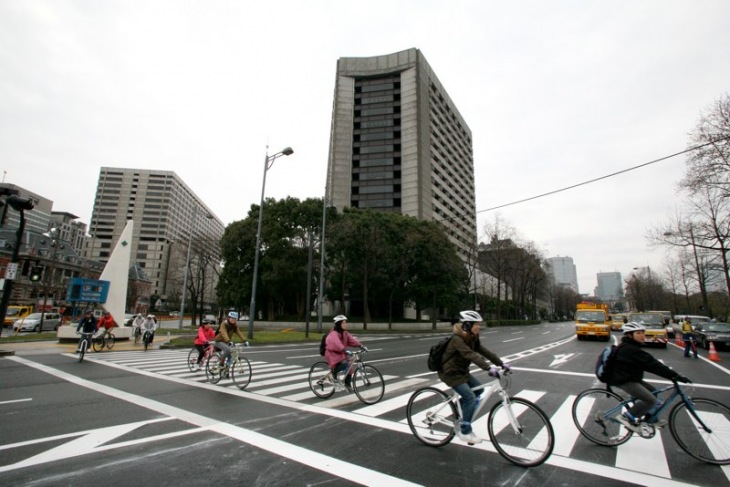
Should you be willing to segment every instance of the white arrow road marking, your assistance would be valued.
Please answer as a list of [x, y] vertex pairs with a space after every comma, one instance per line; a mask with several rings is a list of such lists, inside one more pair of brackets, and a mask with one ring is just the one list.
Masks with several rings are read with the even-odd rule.
[[569, 353], [571, 354], [561, 354], [555, 355], [555, 359], [550, 365], [550, 367], [556, 366], [565, 363], [574, 355], [576, 354], [572, 353]]

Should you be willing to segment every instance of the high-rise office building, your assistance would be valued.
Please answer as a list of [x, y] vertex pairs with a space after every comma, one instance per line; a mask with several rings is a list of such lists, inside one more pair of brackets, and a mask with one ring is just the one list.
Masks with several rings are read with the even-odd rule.
[[554, 282], [559, 285], [568, 287], [577, 293], [579, 293], [576, 268], [571, 257], [554, 257], [546, 259], [552, 271]]
[[[151, 283], [151, 292], [177, 302], [181, 294], [188, 244], [192, 242], [193, 260], [197, 249], [208, 247], [213, 251], [219, 252], [218, 245], [224, 231], [224, 225], [183, 181], [176, 173], [170, 171], [101, 167], [89, 231], [91, 237], [88, 242], [87, 254], [89, 258], [103, 262], [107, 261], [128, 220], [134, 220], [134, 231], [132, 244], [132, 264], [140, 266]], [[217, 277], [212, 274], [209, 284]]]
[[421, 52], [415, 48], [387, 55], [361, 58], [342, 58], [338, 60], [331, 131], [326, 192], [327, 200], [340, 210], [349, 207], [387, 211], [440, 222], [462, 258], [466, 260], [476, 244], [476, 223], [474, 169], [471, 131]]
[[604, 301], [615, 301], [620, 300], [623, 296], [623, 284], [620, 272], [599, 272], [597, 275], [597, 287], [595, 291], [595, 297]]

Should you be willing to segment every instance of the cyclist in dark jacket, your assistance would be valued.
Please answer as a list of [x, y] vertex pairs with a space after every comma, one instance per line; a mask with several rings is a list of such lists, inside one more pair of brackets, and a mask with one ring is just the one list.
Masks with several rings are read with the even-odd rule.
[[493, 364], [509, 370], [509, 365], [504, 363], [498, 356], [481, 345], [479, 337], [479, 329], [482, 319], [480, 315], [474, 311], [462, 311], [458, 322], [455, 321], [453, 328], [454, 335], [447, 345], [442, 358], [442, 370], [438, 372], [439, 378], [461, 396], [462, 419], [460, 427], [457, 431], [457, 435], [461, 440], [470, 444], [481, 443], [481, 439], [473, 434], [471, 423], [478, 399], [472, 388], [481, 385], [480, 381], [469, 373], [469, 368], [472, 363], [485, 370], [490, 370]]
[[[662, 404], [652, 392], [656, 389], [643, 379], [644, 372], [649, 372], [672, 381], [689, 382], [691, 381], [659, 361], [650, 354], [641, 348], [645, 338], [645, 326], [635, 322], [625, 323], [622, 328], [624, 335], [614, 357], [613, 370], [609, 381], [609, 385], [618, 387], [636, 399], [635, 404], [628, 411], [617, 416], [617, 420], [633, 431], [638, 431], [637, 423], [654, 407], [658, 407]], [[667, 423], [663, 419], [656, 423], [659, 427]]]
[[91, 336], [95, 333], [97, 329], [97, 323], [92, 313], [92, 311], [87, 309], [84, 313], [84, 316], [80, 320], [78, 324], [76, 332], [80, 333], [82, 329], [84, 333], [92, 335], [82, 335], [81, 339], [79, 340], [76, 352], [80, 352], [81, 346], [83, 340], [87, 340], [87, 350], [91, 345]]

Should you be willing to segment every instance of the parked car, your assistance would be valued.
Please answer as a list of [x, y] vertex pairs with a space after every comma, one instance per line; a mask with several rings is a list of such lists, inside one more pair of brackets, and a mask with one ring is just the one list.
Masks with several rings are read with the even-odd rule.
[[703, 322], [696, 325], [695, 330], [697, 340], [701, 346], [707, 350], [710, 348], [710, 342], [714, 343], [716, 347], [724, 346], [726, 347], [730, 347], [730, 324], [724, 323]]
[[[38, 332], [41, 324], [41, 313], [33, 313], [22, 319], [16, 320], [12, 328], [17, 331], [33, 331]], [[59, 313], [52, 312], [48, 313], [43, 313], [43, 331], [47, 330], [51, 330], [55, 331], [60, 326], [61, 320], [61, 316]]]
[[123, 326], [132, 326], [132, 322], [133, 322], [136, 315], [137, 314], [125, 314], [124, 317], [124, 321]]

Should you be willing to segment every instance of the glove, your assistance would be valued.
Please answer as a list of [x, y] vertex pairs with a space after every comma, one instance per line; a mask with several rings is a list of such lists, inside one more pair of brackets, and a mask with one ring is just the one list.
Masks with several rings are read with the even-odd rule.
[[510, 363], [503, 363], [501, 367], [502, 367], [502, 370], [506, 372], [510, 372], [512, 371], [512, 367]]
[[348, 357], [351, 357], [353, 354], [353, 352], [349, 350], [348, 350], [345, 352]]
[[499, 377], [499, 370], [497, 367], [491, 366], [489, 370], [488, 371], [488, 375], [494, 377]]
[[692, 381], [687, 377], [682, 375], [678, 375], [675, 379], [676, 381], [684, 383], [692, 383]]
[[361, 349], [362, 350], [366, 352], [369, 352], [369, 349], [365, 346], [362, 346], [360, 347]]

